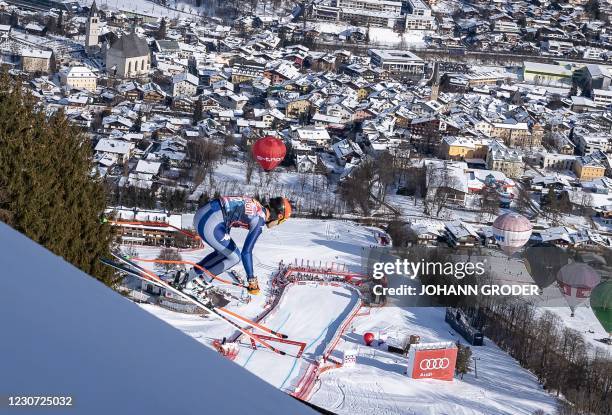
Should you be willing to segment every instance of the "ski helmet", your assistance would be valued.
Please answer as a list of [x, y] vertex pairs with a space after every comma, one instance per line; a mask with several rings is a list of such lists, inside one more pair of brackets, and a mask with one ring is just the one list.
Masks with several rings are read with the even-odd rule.
[[[270, 198], [268, 206], [270, 210], [270, 215], [273, 220], [278, 220], [278, 224], [282, 223], [288, 219], [291, 216], [292, 210], [291, 204], [287, 198], [280, 197]], [[279, 215], [282, 215], [282, 218], [278, 219]]]

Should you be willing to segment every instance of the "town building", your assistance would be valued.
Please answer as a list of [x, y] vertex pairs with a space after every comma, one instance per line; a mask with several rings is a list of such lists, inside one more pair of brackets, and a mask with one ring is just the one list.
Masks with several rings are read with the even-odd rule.
[[53, 55], [53, 51], [25, 47], [20, 50], [21, 68], [23, 71], [30, 72], [38, 72], [47, 73], [50, 71]]
[[113, 43], [106, 53], [106, 64], [107, 72], [112, 76], [122, 78], [133, 78], [142, 77], [148, 75], [150, 68], [151, 59], [150, 52], [147, 42], [142, 38], [140, 38], [133, 29], [129, 34], [121, 36], [118, 40]]
[[523, 64], [523, 69], [522, 73], [524, 81], [536, 84], [553, 85], [558, 84], [571, 86], [573, 76], [573, 72], [564, 66], [525, 61]]
[[91, 91], [95, 91], [97, 87], [97, 76], [88, 67], [82, 66], [74, 66], [76, 67], [71, 67], [64, 70], [60, 71], [60, 80], [62, 84], [71, 89], [83, 89]]
[[591, 155], [584, 156], [577, 157], [577, 158], [574, 164], [574, 171], [578, 179], [582, 181], [591, 181], [600, 178], [604, 177], [606, 170], [606, 166], [599, 160]]
[[375, 49], [368, 49], [368, 55], [370, 56], [372, 64], [394, 75], [420, 77], [424, 74], [425, 62], [412, 52], [405, 50]]
[[173, 87], [172, 92], [174, 97], [183, 96], [191, 97], [197, 95], [197, 90], [199, 83], [198, 77], [192, 74], [186, 72], [173, 76], [172, 83]]
[[498, 141], [493, 141], [489, 147], [486, 160], [486, 167], [491, 170], [495, 170], [503, 172], [507, 176], [511, 178], [519, 178], [524, 173], [525, 165], [522, 158], [522, 152], [516, 149], [509, 148], [500, 142]]

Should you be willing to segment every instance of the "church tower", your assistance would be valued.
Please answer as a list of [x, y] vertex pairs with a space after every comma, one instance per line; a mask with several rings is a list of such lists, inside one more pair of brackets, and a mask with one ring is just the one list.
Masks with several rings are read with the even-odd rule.
[[439, 64], [437, 61], [434, 63], [434, 67], [432, 77], [432, 82], [430, 100], [433, 101], [437, 101], [439, 95], [440, 83]]
[[85, 45], [87, 50], [91, 51], [95, 50], [98, 46], [99, 40], [99, 12], [95, 0], [94, 0], [91, 6], [86, 24], [86, 36]]

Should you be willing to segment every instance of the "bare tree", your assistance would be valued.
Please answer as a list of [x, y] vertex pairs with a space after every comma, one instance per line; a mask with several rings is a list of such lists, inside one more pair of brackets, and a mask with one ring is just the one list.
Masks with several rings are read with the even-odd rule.
[[298, 175], [298, 183], [302, 192], [304, 192], [306, 184], [307, 184], [308, 180], [308, 173], [304, 172], [300, 172]]
[[252, 154], [251, 148], [249, 147], [246, 152], [245, 163], [245, 175], [246, 183], [250, 185], [251, 184], [252, 176], [253, 173], [256, 165], [256, 162]]
[[[160, 253], [157, 258], [157, 260], [166, 261], [181, 261], [182, 259], [180, 253], [177, 249], [166, 247], [161, 249]], [[177, 266], [177, 264], [169, 263], [161, 263], [160, 265], [164, 270], [168, 271], [172, 269]]]
[[592, 208], [593, 202], [593, 198], [591, 194], [584, 191], [581, 191], [579, 203], [581, 214], [585, 215], [588, 212], [593, 209]]
[[195, 181], [199, 184], [209, 173], [213, 171], [221, 156], [221, 146], [213, 141], [211, 140], [196, 139], [188, 142], [187, 149], [187, 154], [192, 163], [196, 165]]
[[380, 198], [382, 202], [384, 202], [389, 187], [393, 184], [395, 176], [395, 167], [394, 158], [389, 152], [384, 152], [376, 161], [376, 173], [378, 177], [379, 182], [381, 186], [381, 191]]
[[427, 192], [424, 201], [425, 214], [439, 217], [443, 209], [447, 207], [450, 200], [453, 199], [458, 190], [459, 180], [454, 176], [446, 163], [441, 168], [432, 164], [426, 167], [426, 182]]
[[500, 200], [500, 196], [496, 189], [492, 187], [486, 186], [482, 189], [481, 200], [481, 207], [483, 214], [489, 215], [490, 219], [494, 216], [496, 216], [499, 210]]
[[363, 161], [360, 165], [356, 167], [340, 186], [340, 194], [343, 199], [352, 209], [358, 207], [364, 215], [370, 216], [370, 199], [375, 177], [375, 167], [371, 161]]
[[515, 201], [515, 208], [519, 213], [524, 214], [528, 212], [531, 208], [531, 200], [529, 192], [525, 189], [524, 185], [520, 185], [516, 187], [518, 191], [517, 197]]

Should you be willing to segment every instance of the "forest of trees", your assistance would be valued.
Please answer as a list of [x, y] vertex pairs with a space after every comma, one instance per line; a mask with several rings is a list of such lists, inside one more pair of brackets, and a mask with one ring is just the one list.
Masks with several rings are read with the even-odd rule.
[[[564, 415], [595, 414], [612, 415], [612, 362], [609, 352], [603, 347], [595, 348], [588, 344], [582, 332], [566, 327], [558, 315], [513, 297], [442, 295], [437, 297], [430, 296], [428, 305], [458, 307], [471, 317], [473, 325], [482, 330], [487, 337], [517, 360], [521, 366], [531, 371], [547, 391], [561, 398], [559, 413]], [[422, 246], [413, 246], [397, 251], [401, 256], [416, 261], [423, 259], [426, 263], [469, 261], [471, 257], [484, 255], [484, 251], [467, 249], [460, 251], [444, 247], [430, 248]], [[419, 273], [420, 283], [427, 285], [438, 285], [481, 284], [485, 281], [492, 281], [491, 270], [476, 279], [471, 275], [459, 281], [455, 276], [441, 273], [435, 270]], [[461, 346], [456, 371], [460, 377], [471, 370], [469, 363], [469, 351]], [[389, 228], [405, 238], [410, 236], [402, 233], [406, 226], [398, 223]], [[572, 254], [579, 255], [579, 251]]]
[[493, 340], [496, 344], [518, 360], [521, 365], [534, 373], [547, 390], [568, 400], [572, 405], [564, 405], [563, 414], [603, 414], [608, 415], [612, 413], [612, 361], [608, 353], [601, 349], [595, 350], [585, 342], [583, 334], [573, 329], [564, 326], [557, 315], [547, 311], [538, 312], [534, 306], [514, 300], [493, 302], [480, 309], [485, 318], [485, 335]]
[[91, 176], [92, 166], [92, 151], [89, 138], [69, 123], [62, 111], [48, 118], [43, 111], [39, 111], [34, 98], [24, 93], [20, 83], [10, 78], [4, 71], [0, 77], [0, 219], [91, 275], [110, 285], [114, 282], [111, 271], [98, 260], [107, 255], [112, 236], [110, 226], [101, 220], [106, 204], [105, 189], [101, 182]]

